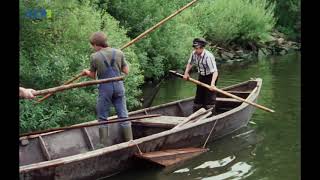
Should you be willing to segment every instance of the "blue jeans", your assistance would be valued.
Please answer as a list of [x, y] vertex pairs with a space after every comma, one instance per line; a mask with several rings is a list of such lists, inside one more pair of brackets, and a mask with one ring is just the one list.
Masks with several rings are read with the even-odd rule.
[[[115, 108], [118, 118], [126, 118], [128, 117], [128, 113], [126, 103], [126, 99], [124, 93], [113, 93], [109, 91], [105, 91], [107, 92], [100, 92], [97, 101], [97, 105], [96, 110], [97, 108], [98, 121], [106, 121], [108, 118], [109, 113], [111, 105], [113, 104]], [[121, 122], [120, 125], [124, 127], [132, 125], [130, 121], [125, 121], [127, 122]]]

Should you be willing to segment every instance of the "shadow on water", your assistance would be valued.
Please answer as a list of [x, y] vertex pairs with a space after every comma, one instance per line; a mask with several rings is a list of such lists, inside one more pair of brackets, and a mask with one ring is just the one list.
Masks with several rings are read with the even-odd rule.
[[153, 101], [157, 94], [160, 88], [160, 86], [163, 81], [162, 79], [161, 81], [157, 82], [149, 82], [143, 85], [142, 89], [143, 93], [141, 98], [140, 100], [142, 103], [142, 107], [138, 109], [144, 108], [147, 108], [151, 106]]

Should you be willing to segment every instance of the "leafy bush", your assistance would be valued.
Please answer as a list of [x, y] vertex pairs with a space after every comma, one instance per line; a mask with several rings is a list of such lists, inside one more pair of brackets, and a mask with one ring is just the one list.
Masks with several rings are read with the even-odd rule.
[[200, 3], [192, 10], [196, 12], [196, 22], [199, 22], [198, 26], [204, 31], [208, 39], [209, 39], [216, 43], [228, 44], [231, 41], [240, 39], [242, 41], [263, 41], [268, 40], [271, 31], [275, 23], [274, 12], [275, 4], [268, 4], [266, 0], [227, 0], [229, 1], [220, 0], [210, 1], [208, 0]]
[[[191, 51], [191, 43], [194, 37], [198, 37], [204, 35], [196, 26], [192, 19], [186, 17], [193, 12], [189, 9], [187, 9], [155, 30], [155, 31], [147, 35], [148, 36], [135, 44], [137, 48], [136, 52], [139, 56], [139, 60], [142, 67], [144, 67], [144, 76], [147, 78], [158, 79], [167, 74], [169, 69], [176, 68], [183, 68]], [[185, 1], [177, 0], [172, 1], [166, 0], [148, 0], [143, 2], [136, 0], [123, 0], [121, 1], [113, 0], [108, 1], [107, 9], [110, 14], [119, 20], [121, 25], [129, 29], [128, 33], [131, 38], [135, 38], [136, 37], [180, 8], [190, 1], [183, 0]]]
[[276, 28], [281, 32], [286, 34], [289, 39], [293, 40], [300, 41], [301, 25], [301, 1], [299, 0], [269, 0], [271, 1], [275, 3], [276, 3], [275, 13], [278, 18], [277, 19]]
[[[29, 87], [35, 89], [43, 89], [60, 85], [89, 66], [89, 57], [92, 52], [88, 40], [92, 32], [98, 31], [102, 31], [106, 32], [111, 46], [117, 47], [131, 40], [125, 35], [126, 31], [120, 27], [116, 20], [106, 13], [102, 14], [91, 6], [89, 0], [84, 0], [80, 1], [74, 0], [65, 1], [61, 0], [49, 1], [21, 1], [20, 2], [20, 86]], [[20, 100], [20, 117], [21, 133], [32, 130], [45, 129], [51, 127], [63, 126], [88, 121], [95, 119], [95, 110], [97, 91], [95, 86], [80, 88], [66, 91], [56, 94], [39, 104], [35, 105], [29, 100]], [[141, 71], [137, 56], [134, 51], [134, 47], [130, 47], [124, 51], [128, 62], [130, 66], [130, 75], [126, 78], [125, 83], [127, 91], [127, 102], [129, 109], [139, 106], [137, 98], [141, 94], [139, 87], [143, 81], [142, 71]], [[27, 10], [43, 7], [52, 11], [52, 17], [38, 20], [31, 19], [26, 17]], [[89, 80], [84, 78], [81, 80]]]
[[[227, 45], [230, 41], [235, 41], [239, 43], [250, 41], [264, 41], [269, 39], [269, 35], [275, 23], [273, 14], [274, 8], [274, 3], [267, 4], [267, 0], [231, 0], [225, 1], [223, 0], [207, 1], [200, 1], [172, 19], [147, 37], [136, 44], [140, 52], [138, 52], [140, 63], [144, 68], [145, 72], [145, 77], [158, 79], [166, 74], [169, 69], [174, 68], [184, 68], [187, 59], [191, 50], [191, 43], [193, 38], [204, 36], [215, 44], [222, 44]], [[137, 36], [153, 25], [177, 10], [190, 1], [170, 0], [148, 0], [143, 2], [136, 0], [110, 0], [106, 2], [107, 6], [102, 6], [107, 8], [108, 12], [113, 16], [119, 20], [121, 25], [129, 29], [129, 36], [133, 38]], [[145, 56], [143, 56], [141, 52], [145, 52]]]

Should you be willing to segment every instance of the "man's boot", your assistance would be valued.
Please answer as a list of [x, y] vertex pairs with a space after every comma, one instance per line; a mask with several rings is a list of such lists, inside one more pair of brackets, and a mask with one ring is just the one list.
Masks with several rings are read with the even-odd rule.
[[133, 140], [133, 136], [132, 131], [131, 122], [130, 125], [122, 126], [121, 126], [123, 133], [124, 141], [126, 142], [132, 140]]
[[100, 146], [104, 147], [111, 146], [112, 144], [112, 140], [109, 134], [108, 127], [109, 126], [101, 126], [100, 125], [99, 130]]

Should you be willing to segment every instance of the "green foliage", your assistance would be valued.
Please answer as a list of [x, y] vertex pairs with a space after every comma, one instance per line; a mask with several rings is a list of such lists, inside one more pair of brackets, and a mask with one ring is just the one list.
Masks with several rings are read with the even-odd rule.
[[199, 22], [198, 26], [204, 31], [208, 39], [209, 39], [216, 43], [228, 44], [229, 42], [234, 40], [249, 41], [263, 41], [268, 40], [271, 31], [275, 23], [274, 15], [273, 14], [274, 8], [274, 4], [268, 4], [266, 0], [257, 0], [253, 1], [249, 0], [230, 0], [226, 1], [222, 0], [217, 0], [213, 1], [207, 1], [200, 3], [194, 8], [196, 20], [196, 22]]
[[[191, 43], [194, 37], [203, 36], [203, 33], [196, 27], [194, 22], [191, 21], [194, 19], [186, 18], [188, 13], [191, 17], [192, 10], [188, 9], [180, 14], [168, 21], [146, 37], [136, 44], [137, 49], [135, 53], [139, 55], [139, 60], [142, 67], [144, 67], [144, 76], [147, 78], [158, 79], [169, 73], [168, 70], [175, 68], [183, 68], [191, 51]], [[166, 0], [148, 0], [143, 2], [136, 0], [124, 0], [120, 1], [114, 0], [108, 0], [108, 12], [120, 21], [121, 25], [129, 29], [128, 33], [131, 38], [134, 38], [153, 26], [179, 9], [190, 1], [184, 1], [176, 0], [172, 1]]]
[[[117, 47], [131, 40], [125, 36], [126, 31], [120, 28], [116, 20], [106, 13], [102, 14], [91, 6], [91, 2], [87, 0], [78, 1], [74, 0], [65, 1], [61, 0], [57, 0], [48, 2], [44, 1], [37, 2], [20, 0], [20, 86], [29, 87], [35, 89], [43, 89], [60, 85], [83, 70], [89, 67], [89, 56], [93, 52], [89, 44], [89, 36], [96, 31], [105, 31], [111, 45]], [[97, 93], [96, 86], [79, 88], [58, 93], [41, 103], [36, 105], [29, 100], [20, 100], [20, 117], [21, 133], [32, 130], [45, 129], [51, 127], [63, 126], [88, 121], [95, 119], [95, 108]], [[143, 78], [137, 56], [131, 47], [124, 51], [130, 66], [130, 75], [126, 78], [127, 98], [127, 102], [129, 109], [139, 106], [137, 98], [141, 94], [139, 87], [143, 81]], [[52, 11], [52, 17], [47, 19], [34, 20], [25, 18], [26, 10], [43, 7]]]
[[[227, 44], [232, 41], [242, 42], [253, 41], [253, 42], [269, 40], [269, 35], [275, 23], [274, 14], [274, 4], [268, 4], [266, 0], [258, 0], [254, 1], [248, 0], [219, 0], [211, 1], [207, 0], [198, 2], [172, 19], [147, 37], [136, 44], [140, 52], [138, 52], [140, 63], [144, 68], [146, 78], [152, 78], [157, 79], [167, 74], [168, 70], [174, 68], [184, 68], [187, 59], [191, 50], [191, 43], [193, 38], [203, 36], [215, 43], [222, 44]], [[109, 0], [107, 3], [108, 11], [113, 16], [119, 20], [121, 25], [129, 29], [128, 33], [131, 38], [136, 37], [150, 27], [171, 14], [186, 4], [191, 1], [165, 0], [148, 0], [143, 2], [136, 0]]]
[[276, 26], [279, 31], [287, 35], [288, 38], [293, 40], [300, 41], [301, 25], [301, 1], [299, 0], [269, 0], [271, 1], [275, 3], [276, 3], [275, 14], [278, 18]]
[[[32, 131], [40, 129], [45, 129], [51, 127], [58, 127], [60, 126], [56, 123], [61, 119], [61, 114], [66, 113], [62, 110], [60, 110], [56, 111], [51, 108], [39, 106], [34, 106], [33, 102], [32, 102], [28, 100], [21, 100], [20, 103], [20, 130], [21, 132], [25, 132]], [[28, 119], [28, 122], [27, 120], [23, 119]], [[56, 113], [59, 112], [61, 113]]]
[[[126, 27], [128, 30], [128, 35], [132, 38], [136, 37], [146, 30], [146, 29], [151, 27], [184, 5], [188, 1], [184, 0], [179, 0], [181, 1], [176, 0], [172, 1], [164, 0], [147, 0], [143, 1], [135, 0], [108, 0], [106, 6], [109, 13], [116, 18], [120, 20], [122, 26]], [[100, 0], [101, 3], [104, 0]]]

